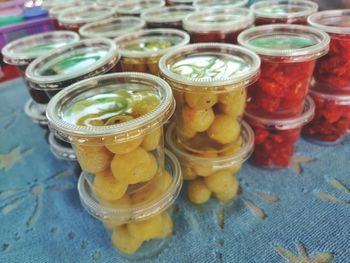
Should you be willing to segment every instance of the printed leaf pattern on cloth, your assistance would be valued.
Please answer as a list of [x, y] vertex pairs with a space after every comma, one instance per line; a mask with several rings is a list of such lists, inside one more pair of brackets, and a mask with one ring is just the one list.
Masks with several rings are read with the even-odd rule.
[[[316, 196], [323, 201], [336, 204], [350, 204], [350, 201], [345, 200], [336, 196], [335, 195], [323, 192], [315, 192]], [[326, 179], [327, 183], [335, 189], [345, 194], [349, 195], [350, 191], [344, 184], [337, 179], [333, 178], [328, 178], [330, 179]]]
[[290, 165], [289, 163], [289, 168], [294, 171], [294, 172], [298, 174], [302, 174], [303, 173], [303, 169], [302, 165], [305, 164], [311, 163], [317, 161], [317, 159], [315, 158], [310, 157], [306, 156], [300, 156], [294, 155], [291, 160]]
[[3, 170], [7, 171], [17, 163], [20, 162], [20, 161], [31, 153], [31, 149], [21, 150], [19, 146], [18, 146], [14, 148], [9, 152], [5, 154], [0, 154], [0, 169], [5, 169]]
[[[243, 198], [243, 201], [244, 203], [252, 214], [255, 217], [261, 220], [263, 220], [267, 218], [267, 216], [264, 210], [260, 207], [253, 201], [250, 199]], [[273, 195], [267, 193], [261, 192], [250, 192], [252, 193], [247, 192], [250, 194], [256, 197], [265, 202], [272, 204], [274, 204], [280, 201], [281, 200], [277, 197]]]

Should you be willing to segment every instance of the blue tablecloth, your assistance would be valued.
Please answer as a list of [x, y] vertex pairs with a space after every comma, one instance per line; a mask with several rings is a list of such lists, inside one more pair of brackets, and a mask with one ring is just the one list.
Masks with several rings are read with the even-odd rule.
[[[350, 140], [336, 147], [322, 147], [300, 140], [290, 169], [274, 172], [260, 170], [248, 164], [240, 171], [241, 194], [233, 203], [223, 204], [213, 200], [205, 206], [194, 206], [186, 200], [184, 190], [176, 205], [175, 222], [175, 232], [167, 246], [160, 254], [146, 262], [243, 262], [270, 263], [275, 262], [308, 263], [350, 262], [350, 190]], [[21, 262], [27, 263], [56, 262], [128, 262], [123, 258], [119, 257], [113, 248], [102, 224], [87, 214], [80, 205], [76, 188], [77, 178], [74, 174], [75, 166], [68, 162], [57, 160], [50, 152], [44, 138], [44, 131], [24, 116], [23, 105], [29, 97], [22, 80], [15, 80], [0, 85], [0, 263]]]

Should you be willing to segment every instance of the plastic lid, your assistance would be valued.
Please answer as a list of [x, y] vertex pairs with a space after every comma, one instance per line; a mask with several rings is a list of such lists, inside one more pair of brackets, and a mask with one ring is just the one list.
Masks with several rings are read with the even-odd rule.
[[185, 5], [177, 5], [175, 6], [163, 7], [157, 8], [153, 8], [142, 12], [141, 17], [142, 18], [147, 22], [160, 23], [168, 23], [182, 21], [183, 17], [184, 18], [195, 11], [195, 8], [191, 6]]
[[147, 9], [152, 8], [161, 7], [165, 5], [165, 1], [163, 0], [130, 0], [132, 1], [127, 1], [123, 3], [118, 4], [116, 7], [117, 12], [124, 15], [138, 15], [140, 14]]
[[45, 114], [46, 106], [47, 105], [40, 105], [35, 102], [31, 99], [29, 99], [26, 103], [24, 109], [26, 115], [35, 123], [46, 126], [48, 123], [48, 121]]
[[72, 7], [65, 10], [59, 14], [58, 19], [59, 23], [64, 24], [84, 24], [97, 21], [100, 21], [107, 18], [113, 16], [116, 12], [115, 8], [97, 6], [93, 5], [88, 5], [84, 7], [82, 6], [78, 8], [76, 7]]
[[[63, 4], [69, 4], [74, 5], [76, 3], [84, 1], [82, 0], [64, 0], [64, 2], [61, 0], [45, 0], [42, 2], [42, 6], [46, 9], [47, 9], [51, 8], [55, 6], [59, 6]], [[85, 1], [83, 2], [87, 2], [89, 1]]]
[[13, 41], [8, 44], [2, 49], [2, 53], [4, 61], [8, 64], [15, 65], [27, 65], [36, 58], [53, 50], [68, 44], [74, 43], [79, 41], [79, 36], [77, 33], [69, 31], [57, 31], [51, 32], [42, 33], [24, 37]]
[[23, 10], [22, 16], [26, 19], [35, 19], [39, 17], [44, 17], [48, 16], [48, 11], [44, 9], [40, 6], [36, 6], [28, 8], [27, 8]]
[[278, 57], [279, 60], [282, 57], [284, 61], [296, 62], [316, 59], [322, 56], [328, 52], [329, 48], [330, 39], [328, 35], [320, 30], [305, 26], [299, 25], [275, 24], [271, 25], [267, 25], [251, 28], [244, 31], [238, 36], [238, 40], [239, 44], [255, 52], [260, 55], [271, 57]]
[[80, 177], [78, 183], [78, 190], [81, 202], [83, 206], [91, 215], [100, 220], [111, 219], [117, 220], [120, 222], [140, 221], [161, 213], [171, 206], [177, 198], [180, 192], [183, 182], [180, 164], [174, 155], [169, 151], [165, 149], [165, 168], [172, 177], [173, 178], [172, 182], [166, 191], [157, 198], [147, 203], [140, 205], [127, 208], [123, 207], [109, 206], [105, 204], [101, 204], [94, 195], [87, 179], [90, 174], [83, 172]]
[[[54, 96], [48, 104], [47, 115], [50, 127], [63, 139], [70, 142], [89, 145], [98, 145], [105, 144], [106, 137], [110, 143], [118, 142], [118, 143], [136, 139], [161, 126], [171, 117], [175, 109], [175, 103], [170, 86], [163, 80], [150, 74], [126, 72], [127, 73], [120, 73], [108, 74], [81, 81], [64, 89]], [[127, 88], [134, 91], [141, 90], [146, 90], [156, 93], [160, 99], [160, 104], [152, 111], [135, 119], [122, 123], [113, 125], [88, 127], [89, 126], [78, 126], [64, 116], [67, 111], [75, 102], [83, 100], [96, 94], [111, 92]]]
[[167, 3], [170, 5], [192, 5], [194, 0], [167, 0]]
[[313, 13], [317, 12], [318, 8], [318, 4], [314, 2], [303, 0], [274, 0], [270, 1], [264, 1], [258, 2], [253, 4], [250, 8], [256, 17], [273, 18], [278, 18], [282, 19], [285, 18], [289, 18], [306, 17]]
[[[260, 70], [260, 58], [254, 53], [244, 48], [234, 45], [218, 43], [202, 43], [200, 44], [191, 44], [167, 53], [161, 59], [159, 63], [160, 70], [163, 75], [175, 82], [187, 85], [192, 85], [196, 90], [200, 88], [204, 91], [206, 90], [224, 92], [228, 91], [224, 85], [230, 85], [237, 84], [232, 88], [234, 89], [249, 85], [257, 80]], [[193, 88], [180, 85], [179, 89], [184, 90], [188, 88], [190, 92]]]
[[184, 160], [187, 162], [195, 162], [201, 164], [209, 164], [214, 167], [222, 168], [231, 166], [237, 163], [241, 163], [245, 161], [249, 158], [253, 151], [254, 147], [254, 133], [251, 127], [244, 121], [242, 121], [241, 135], [242, 137], [242, 144], [241, 148], [232, 155], [216, 157], [205, 157], [199, 156], [186, 150], [178, 140], [176, 133], [175, 124], [173, 124], [167, 129], [166, 138], [166, 142], [169, 147], [179, 159], [180, 161]]
[[76, 156], [75, 152], [72, 147], [67, 147], [67, 146], [62, 144], [54, 135], [53, 133], [50, 133], [48, 138], [49, 144], [50, 149], [54, 156], [59, 159], [71, 161], [75, 161], [76, 160]]
[[196, 12], [184, 18], [183, 23], [183, 27], [188, 31], [200, 32], [221, 31], [228, 32], [241, 30], [253, 24], [254, 22], [254, 17], [251, 11], [247, 9], [243, 8], [218, 8]]
[[88, 38], [89, 37], [100, 37], [113, 38], [118, 37], [124, 34], [136, 31], [141, 29], [145, 27], [145, 21], [139, 18], [135, 17], [128, 16], [126, 17], [112, 18], [101, 21], [86, 24], [79, 29], [79, 34], [84, 37]]
[[207, 9], [218, 8], [226, 7], [224, 8], [231, 7], [243, 7], [248, 4], [248, 0], [196, 0], [193, 2], [193, 6], [198, 9], [203, 9], [203, 8]]
[[301, 127], [305, 125], [313, 119], [315, 111], [315, 104], [311, 97], [307, 95], [305, 102], [303, 111], [300, 116], [295, 117], [291, 118], [279, 118], [281, 119], [276, 118], [270, 119], [257, 116], [246, 111], [244, 117], [247, 122], [251, 124], [253, 123], [255, 126], [259, 126], [264, 127], [268, 129], [287, 130]]
[[121, 0], [97, 0], [97, 4], [101, 6], [114, 7], [121, 2], [119, 1]]
[[4, 26], [13, 24], [18, 23], [23, 21], [24, 19], [23, 17], [19, 15], [14, 15], [16, 16], [10, 16], [0, 17], [0, 26]]
[[26, 72], [26, 78], [38, 89], [46, 90], [47, 89], [56, 89], [61, 87], [63, 81], [71, 81], [75, 82], [81, 79], [105, 73], [112, 69], [115, 66], [119, 59], [115, 43], [112, 40], [100, 38], [102, 39], [92, 39], [84, 40], [61, 47], [41, 56], [28, 65]]
[[76, 7], [86, 5], [86, 2], [79, 2], [73, 3], [67, 2], [69, 3], [63, 3], [59, 5], [56, 5], [50, 8], [49, 11], [49, 16], [54, 19], [57, 19], [60, 14], [68, 9], [73, 8], [71, 7]]
[[312, 94], [312, 97], [320, 97], [326, 100], [330, 100], [334, 102], [335, 104], [340, 105], [350, 105], [350, 97], [349, 90], [347, 89], [335, 89], [327, 85], [323, 85], [320, 83], [316, 83], [315, 80], [312, 80], [311, 83], [309, 91], [308, 91], [311, 96]]
[[180, 30], [174, 29], [163, 29], [152, 29], [142, 30], [137, 32], [124, 35], [115, 39], [118, 49], [120, 52], [122, 57], [137, 57], [135, 58], [147, 57], [160, 56], [171, 50], [173, 50], [183, 46], [189, 43], [190, 39], [189, 35], [185, 32]]
[[329, 33], [348, 34], [350, 34], [350, 9], [344, 9], [342, 10], [330, 10], [319, 12], [308, 17], [308, 24], [312, 26], [322, 30]]

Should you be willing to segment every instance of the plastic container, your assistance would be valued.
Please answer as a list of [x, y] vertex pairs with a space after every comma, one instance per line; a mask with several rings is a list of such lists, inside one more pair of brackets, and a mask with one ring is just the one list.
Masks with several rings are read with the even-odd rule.
[[156, 255], [166, 246], [168, 242], [176, 233], [173, 229], [174, 226], [172, 218], [172, 207], [180, 192], [182, 185], [182, 180], [181, 169], [178, 161], [173, 154], [168, 151], [166, 153], [165, 169], [161, 179], [150, 184], [148, 189], [144, 189], [134, 192], [127, 192], [120, 201], [109, 202], [97, 197], [95, 193], [91, 188], [91, 174], [83, 173], [80, 177], [78, 183], [78, 189], [81, 202], [86, 211], [103, 223], [111, 238], [111, 243], [115, 247], [117, 252], [129, 259], [146, 259]]
[[235, 144], [239, 138], [241, 126], [240, 122], [245, 108], [246, 100], [246, 88], [251, 84], [256, 81], [259, 75], [260, 59], [256, 54], [244, 48], [233, 45], [217, 43], [205, 43], [188, 45], [165, 54], [161, 59], [159, 64], [162, 77], [169, 83], [172, 88], [177, 103], [175, 120], [178, 138], [187, 150], [197, 154], [210, 148], [220, 152], [224, 152]]
[[73, 5], [79, 2], [81, 3], [82, 2], [87, 3], [90, 1], [78, 0], [66, 0], [64, 1], [60, 0], [44, 0], [42, 4], [43, 8], [47, 9], [48, 10], [53, 7], [63, 5]]
[[75, 83], [63, 90], [53, 97], [48, 105], [47, 114], [50, 128], [57, 137], [72, 144], [76, 152], [77, 158], [83, 171], [104, 177], [113, 174], [116, 179], [111, 181], [117, 186], [115, 191], [104, 191], [102, 186], [110, 183], [101, 181], [102, 189], [98, 192], [104, 199], [115, 200], [119, 199], [124, 192], [129, 189], [138, 189], [161, 175], [164, 165], [164, 149], [163, 126], [174, 112], [175, 105], [170, 86], [160, 78], [148, 74], [136, 73], [116, 73], [96, 77]]
[[189, 181], [187, 189], [187, 195], [190, 201], [196, 204], [201, 204], [205, 203], [213, 196], [220, 200], [227, 202], [231, 200], [237, 196], [239, 188], [239, 184], [236, 175], [240, 170], [242, 165], [250, 156], [253, 150], [254, 142], [254, 133], [247, 123], [243, 122], [240, 137], [236, 144], [225, 152], [219, 153], [212, 149], [208, 149], [200, 154], [194, 154], [186, 150], [178, 139], [176, 133], [175, 124], [171, 125], [166, 134], [166, 141], [169, 147], [179, 159], [181, 166], [184, 179]]
[[313, 72], [316, 60], [327, 53], [329, 48], [329, 36], [325, 33], [316, 29], [300, 25], [275, 24], [277, 25], [270, 25], [260, 26], [246, 30], [239, 35], [238, 40], [239, 44], [260, 55], [262, 61], [261, 70], [261, 75], [258, 81], [248, 89], [248, 102], [247, 109], [252, 114], [267, 118], [286, 118], [296, 116], [302, 112], [309, 85]]
[[201, 10], [205, 10], [203, 9], [210, 10], [217, 8], [230, 8], [243, 7], [247, 5], [248, 4], [248, 0], [195, 0], [193, 1], [193, 5], [196, 9]]
[[141, 16], [147, 23], [147, 28], [172, 28], [183, 29], [182, 20], [188, 15], [194, 12], [195, 8], [191, 6], [181, 5], [175, 5], [175, 6], [155, 8], [150, 9], [142, 13]]
[[58, 48], [51, 52], [41, 56], [32, 62], [27, 68], [26, 73], [26, 77], [30, 84], [29, 86], [32, 97], [37, 103], [47, 104], [53, 95], [72, 84], [84, 79], [104, 74], [113, 71], [119, 59], [119, 55], [117, 52], [116, 46], [112, 40], [106, 39], [90, 39], [84, 40]]
[[317, 62], [314, 75], [314, 79], [321, 85], [336, 90], [341, 89], [348, 94], [350, 94], [350, 62], [349, 64], [350, 56], [350, 9], [344, 10], [332, 10], [320, 12], [312, 15], [308, 18], [309, 25], [324, 31], [328, 33], [331, 38], [330, 49], [326, 56], [320, 58]]
[[66, 3], [62, 3], [58, 5], [55, 5], [48, 10], [49, 12], [49, 16], [50, 18], [53, 22], [56, 30], [60, 30], [61, 29], [58, 22], [58, 16], [63, 12], [73, 7], [79, 7], [86, 6], [86, 3], [88, 2], [70, 2]]
[[299, 138], [303, 126], [312, 120], [315, 110], [315, 105], [313, 101], [309, 96], [305, 101], [303, 112], [299, 116], [291, 118], [269, 119], [247, 113], [245, 115], [245, 119], [254, 130], [255, 138], [255, 148], [251, 160], [253, 164], [268, 169], [274, 170], [288, 167], [295, 150], [295, 145]]
[[76, 160], [76, 156], [74, 151], [70, 144], [66, 142], [61, 140], [57, 137], [55, 137], [53, 133], [50, 133], [48, 139], [50, 150], [52, 153], [57, 159], [70, 161], [74, 161]]
[[150, 29], [148, 30], [144, 30], [122, 36], [114, 39], [121, 54], [120, 64], [123, 71], [129, 71], [149, 73], [155, 75], [159, 75], [159, 70], [158, 63], [161, 56], [167, 52], [185, 45], [189, 43], [189, 35], [182, 31], [174, 29]]
[[47, 129], [48, 122], [46, 116], [46, 105], [44, 105], [38, 104], [31, 99], [29, 99], [26, 103], [24, 109], [25, 113], [32, 121], [32, 122], [37, 124], [44, 129]]
[[37, 19], [44, 18], [48, 17], [48, 11], [44, 9], [40, 6], [35, 6], [33, 7], [25, 8], [23, 11], [22, 15], [25, 20]]
[[80, 27], [85, 24], [98, 21], [102, 21], [115, 15], [116, 13], [115, 8], [97, 6], [95, 5], [88, 5], [84, 7], [72, 7], [60, 13], [58, 17], [58, 23], [60, 28], [63, 29], [72, 30], [78, 32]]
[[254, 21], [254, 16], [248, 9], [240, 8], [215, 8], [196, 12], [184, 18], [183, 23], [183, 28], [191, 34], [191, 43], [212, 42], [222, 42], [230, 44], [234, 44], [237, 43], [237, 37], [241, 31], [253, 25]]
[[264, 1], [258, 2], [253, 4], [250, 8], [256, 17], [255, 22], [256, 25], [275, 24], [281, 23], [290, 24], [294, 24], [307, 25], [307, 17], [313, 13], [317, 12], [318, 8], [318, 4], [314, 2], [310, 1], [302, 0], [273, 0], [271, 1]]
[[350, 124], [350, 94], [340, 90], [336, 91], [328, 90], [324, 87], [320, 87], [312, 86], [309, 91], [309, 94], [315, 102], [316, 107], [315, 116], [311, 122], [303, 128], [303, 134], [312, 142], [323, 145], [335, 145], [341, 143], [345, 138], [347, 134], [347, 130]]
[[171, 6], [179, 5], [183, 5], [192, 6], [193, 4], [193, 0], [166, 0], [166, 5]]
[[111, 18], [106, 20], [89, 23], [83, 26], [79, 29], [79, 33], [82, 37], [87, 38], [101, 37], [110, 38], [115, 38], [127, 33], [132, 33], [136, 31], [140, 30], [144, 28], [146, 24], [144, 20], [139, 18], [135, 17], [126, 16], [126, 17]]
[[165, 5], [165, 1], [163, 0], [132, 0], [130, 1], [126, 1], [122, 3], [117, 4], [116, 8], [117, 12], [119, 15], [140, 16], [141, 13], [146, 10], [152, 8], [156, 8], [161, 7]]

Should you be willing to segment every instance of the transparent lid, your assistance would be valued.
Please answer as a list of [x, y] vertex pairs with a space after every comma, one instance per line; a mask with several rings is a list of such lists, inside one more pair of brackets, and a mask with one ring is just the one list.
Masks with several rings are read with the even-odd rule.
[[79, 29], [79, 34], [83, 37], [87, 38], [98, 37], [115, 38], [127, 33], [133, 32], [141, 29], [145, 27], [145, 21], [139, 18], [130, 16], [124, 17], [112, 18], [101, 21], [94, 22], [86, 24]]
[[49, 9], [49, 16], [54, 19], [57, 19], [59, 15], [60, 14], [68, 9], [73, 8], [71, 7], [85, 6], [86, 4], [86, 2], [66, 2], [68, 3], [63, 3], [59, 5], [55, 5]]
[[140, 14], [147, 9], [152, 8], [161, 7], [165, 5], [165, 1], [163, 0], [133, 0], [129, 1], [126, 1], [117, 5], [116, 8], [117, 12], [124, 15], [138, 15]]
[[59, 23], [64, 24], [83, 24], [102, 20], [108, 18], [112, 16], [116, 13], [116, 9], [109, 7], [105, 7], [93, 5], [88, 5], [86, 6], [82, 6], [78, 8], [76, 7], [72, 7], [65, 10], [59, 14], [58, 19]]
[[183, 23], [183, 27], [188, 31], [200, 32], [221, 31], [228, 32], [241, 30], [253, 24], [254, 22], [254, 17], [251, 11], [247, 9], [243, 8], [227, 8], [221, 7], [223, 8], [207, 9], [209, 10], [198, 11], [184, 18]]
[[251, 127], [244, 121], [242, 121], [241, 135], [242, 139], [242, 144], [240, 149], [235, 152], [231, 155], [222, 156], [216, 157], [207, 157], [199, 156], [186, 150], [178, 140], [176, 132], [176, 127], [174, 123], [167, 129], [166, 138], [166, 142], [168, 146], [174, 153], [180, 161], [193, 162], [203, 165], [204, 164], [210, 164], [214, 168], [218, 168], [220, 169], [231, 166], [235, 164], [244, 162], [249, 158], [253, 151], [254, 147], [254, 133]]
[[97, 2], [96, 0], [97, 4], [101, 6], [114, 7], [121, 2], [119, 1], [121, 0], [97, 0]]
[[325, 100], [331, 101], [335, 103], [337, 105], [350, 105], [350, 97], [349, 90], [347, 89], [335, 89], [327, 85], [323, 85], [320, 83], [316, 83], [313, 79], [311, 82], [310, 88], [308, 92], [313, 97], [319, 97]]
[[78, 183], [78, 190], [81, 202], [83, 206], [91, 215], [100, 220], [112, 219], [121, 222], [127, 223], [127, 222], [144, 220], [148, 218], [161, 213], [171, 206], [177, 198], [180, 192], [183, 182], [180, 164], [176, 158], [170, 151], [166, 150], [165, 153], [165, 169], [172, 178], [172, 182], [164, 192], [155, 199], [151, 201], [138, 205], [132, 205], [129, 207], [114, 205], [113, 206], [99, 202], [92, 191], [87, 178], [90, 175], [84, 172], [80, 176]]
[[225, 7], [223, 8], [232, 7], [243, 7], [248, 4], [248, 0], [194, 0], [193, 5], [195, 8], [200, 9], [207, 9], [220, 8]]
[[[79, 2], [83, 2], [81, 1], [83, 0], [64, 0], [64, 2], [61, 0], [45, 0], [42, 2], [42, 6], [46, 9], [53, 8], [51, 7], [58, 6], [66, 5], [70, 4], [73, 5]], [[85, 0], [84, 2], [90, 2]]]
[[77, 33], [69, 31], [56, 31], [50, 32], [42, 33], [24, 37], [13, 41], [8, 44], [2, 49], [2, 53], [4, 61], [8, 64], [17, 65], [28, 65], [32, 61], [38, 57], [51, 51], [68, 44], [74, 43], [79, 41], [79, 36]]
[[288, 59], [292, 62], [296, 62], [316, 59], [327, 53], [329, 49], [330, 38], [327, 34], [317, 29], [301, 25], [275, 24], [269, 25], [259, 26], [245, 30], [238, 37], [239, 44], [251, 50], [260, 55], [268, 57], [277, 57], [277, 59], [283, 58], [287, 63]]
[[[175, 107], [175, 103], [170, 86], [163, 80], [150, 74], [138, 73], [130, 73], [120, 73], [108, 74], [84, 80], [70, 86], [64, 89], [54, 96], [48, 104], [47, 113], [50, 128], [64, 140], [75, 143], [89, 145], [104, 145], [108, 140], [108, 143], [118, 143], [133, 140], [148, 133], [156, 128], [161, 126], [170, 118], [174, 111]], [[150, 93], [158, 98], [156, 107], [151, 111], [139, 117], [131, 118], [124, 122], [105, 126], [82, 125], [80, 120], [83, 118], [84, 124], [88, 121], [99, 121], [117, 117], [124, 115], [130, 115], [132, 110], [135, 105], [135, 97], [142, 97], [145, 92]], [[141, 102], [149, 103], [147, 99]]]
[[117, 47], [120, 52], [122, 57], [137, 57], [135, 58], [147, 57], [160, 56], [171, 50], [181, 47], [189, 43], [190, 39], [189, 35], [185, 32], [180, 30], [174, 29], [163, 29], [151, 29], [143, 30], [136, 32], [124, 35], [115, 39]]
[[350, 34], [350, 9], [344, 9], [342, 10], [330, 10], [319, 12], [308, 17], [308, 21], [309, 25], [322, 30], [329, 33], [346, 34]]
[[171, 5], [192, 5], [194, 0], [167, 0], [168, 4]]
[[[162, 57], [159, 63], [160, 70], [162, 75], [171, 80], [178, 83], [194, 86], [194, 90], [200, 88], [204, 90], [227, 92], [227, 88], [222, 86], [235, 84], [235, 88], [242, 88], [256, 81], [259, 75], [260, 59], [256, 54], [244, 48], [234, 45], [218, 43], [202, 43], [200, 44], [191, 44], [167, 53]], [[180, 85], [179, 89], [193, 89], [193, 88]]]
[[313, 13], [317, 12], [318, 8], [318, 4], [314, 2], [305, 0], [271, 0], [267, 1], [263, 1], [252, 4], [250, 8], [256, 17], [271, 18], [289, 18], [306, 17]]
[[307, 96], [304, 106], [303, 112], [299, 116], [291, 118], [266, 118], [255, 115], [250, 113], [246, 111], [244, 117], [247, 122], [252, 125], [257, 126], [263, 127], [267, 129], [286, 130], [302, 127], [308, 123], [313, 119], [315, 111], [315, 104], [313, 100], [310, 96]]
[[76, 155], [75, 152], [72, 147], [67, 147], [67, 145], [62, 144], [54, 135], [53, 133], [50, 133], [48, 138], [50, 150], [56, 158], [64, 160], [73, 161], [77, 160], [76, 159]]
[[31, 99], [29, 99], [26, 103], [24, 109], [26, 115], [35, 123], [46, 126], [48, 123], [48, 121], [45, 113], [46, 109], [46, 105], [40, 105], [35, 102]]
[[177, 5], [175, 6], [170, 6], [166, 7], [154, 8], [142, 12], [141, 17], [142, 18], [147, 22], [160, 23], [168, 23], [182, 21], [183, 17], [184, 18], [195, 11], [195, 8], [191, 6], [185, 5]]
[[93, 39], [83, 40], [54, 50], [34, 60], [26, 69], [26, 77], [31, 82], [38, 85], [37, 89], [50, 89], [60, 87], [61, 82], [69, 80], [74, 80], [81, 77], [93, 76], [107, 72], [115, 66], [119, 58], [115, 44], [112, 40], [100, 38], [102, 39]]

